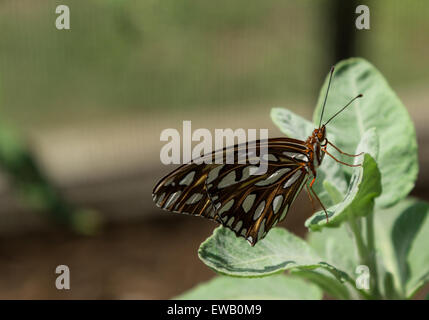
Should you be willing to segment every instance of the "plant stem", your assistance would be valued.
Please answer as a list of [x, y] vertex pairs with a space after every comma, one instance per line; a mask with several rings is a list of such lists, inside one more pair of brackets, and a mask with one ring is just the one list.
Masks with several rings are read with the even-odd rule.
[[353, 217], [349, 219], [349, 225], [353, 233], [356, 246], [358, 252], [359, 262], [366, 265], [367, 263], [367, 258], [366, 260], [367, 254], [367, 249], [362, 237], [362, 234], [361, 229], [357, 222], [356, 218]]
[[374, 214], [372, 210], [365, 218], [366, 222], [366, 226], [368, 258], [368, 262], [371, 274], [371, 286], [373, 293], [376, 298], [380, 298], [381, 297], [379, 289], [378, 278], [377, 264], [376, 255], [375, 243], [374, 230]]
[[379, 290], [378, 284], [378, 280], [377, 265], [375, 257], [375, 243], [374, 236], [373, 215], [372, 211], [366, 218], [366, 233], [367, 243], [366, 245], [362, 236], [362, 231], [361, 227], [358, 223], [358, 218], [353, 217], [349, 219], [349, 224], [354, 236], [356, 246], [359, 258], [359, 262], [363, 265], [365, 265], [369, 268], [370, 272], [370, 287], [371, 297], [375, 299], [380, 299], [381, 297]]
[[[366, 254], [366, 250], [365, 245], [363, 239], [361, 235], [361, 229], [359, 225], [358, 225], [356, 220], [353, 216], [351, 216], [348, 222], [351, 230], [354, 236], [354, 239], [356, 247], [358, 253], [359, 263], [362, 264], [366, 264], [365, 260]], [[366, 299], [371, 299], [371, 296], [367, 294], [365, 295], [362, 294], [364, 291], [356, 287], [356, 284], [351, 284], [362, 297]]]
[[[362, 265], [367, 265], [371, 273], [371, 268], [369, 264], [369, 257], [368, 250], [363, 239], [361, 225], [358, 224], [358, 219], [352, 216], [349, 220], [349, 225], [352, 232], [353, 233], [357, 251], [358, 253], [359, 263]], [[372, 294], [371, 288], [373, 287], [372, 282], [370, 282], [370, 294], [366, 293], [364, 290], [355, 288], [361, 296], [366, 299], [371, 299], [376, 298]], [[370, 281], [372, 280], [372, 276], [370, 272]], [[354, 286], [355, 287], [356, 283]]]

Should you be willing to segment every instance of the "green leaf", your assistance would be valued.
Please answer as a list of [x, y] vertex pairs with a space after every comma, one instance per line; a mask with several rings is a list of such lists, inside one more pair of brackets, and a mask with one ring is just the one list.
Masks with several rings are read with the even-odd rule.
[[270, 115], [272, 120], [283, 133], [288, 137], [305, 141], [312, 133], [315, 127], [311, 122], [292, 112], [286, 109], [280, 108], [273, 108]]
[[[328, 224], [325, 214], [323, 210], [316, 213], [305, 221], [305, 225], [313, 230], [319, 230], [323, 227], [338, 227], [343, 221], [347, 220], [352, 216], [365, 216], [373, 210], [375, 198], [381, 194], [381, 179], [379, 170], [373, 156], [377, 158], [378, 140], [374, 129], [370, 129], [362, 136], [362, 140], [355, 153], [366, 152], [363, 157], [363, 164], [362, 161], [362, 156], [356, 158], [354, 163], [362, 163], [362, 166], [354, 168], [353, 173], [347, 193], [343, 201], [327, 209], [329, 220]], [[331, 184], [329, 180], [324, 182], [326, 188], [334, 199], [339, 200], [340, 194], [335, 185]]]
[[269, 277], [248, 279], [242, 278], [238, 278], [223, 276], [219, 276], [205, 283], [201, 284], [187, 292], [174, 299], [195, 300], [215, 300], [219, 299], [244, 300], [298, 300], [318, 300], [322, 298], [322, 292], [317, 286], [294, 277], [283, 275], [274, 275]]
[[308, 269], [323, 268], [327, 270], [341, 281], [351, 279], [348, 275], [323, 261], [309, 245], [305, 241], [298, 237], [281, 228], [273, 228], [264, 239], [258, 242], [254, 247], [250, 247], [247, 242], [241, 238], [237, 238], [233, 232], [227, 228], [219, 227], [214, 232], [212, 236], [202, 243], [199, 249], [199, 257], [206, 265], [218, 273], [232, 276], [245, 277], [260, 277], [270, 275], [294, 268]]
[[336, 186], [332, 184], [327, 180], [326, 179], [323, 183], [323, 185], [329, 196], [332, 200], [334, 204], [340, 203], [344, 198], [344, 194], [338, 190]]
[[[308, 236], [308, 243], [324, 261], [342, 270], [353, 278], [353, 283], [347, 286], [344, 284], [339, 284], [331, 275], [322, 273], [321, 271], [317, 270], [317, 274], [312, 277], [319, 278], [314, 281], [314, 283], [318, 283], [321, 281], [328, 284], [320, 287], [322, 288], [333, 297], [341, 299], [359, 298], [354, 286], [354, 280], [356, 272], [356, 268], [359, 264], [354, 242], [351, 232], [348, 232], [346, 228], [336, 228], [335, 229], [327, 228], [322, 229], [321, 232], [310, 232]], [[312, 280], [304, 275], [304, 278]]]
[[321, 289], [333, 298], [346, 300], [350, 299], [350, 295], [349, 291], [347, 287], [344, 283], [341, 283], [325, 270], [300, 270], [292, 271], [292, 274], [307, 280], [310, 282], [315, 284]]
[[[357, 100], [327, 125], [327, 132], [335, 136], [335, 144], [345, 152], [352, 153], [366, 131], [371, 128], [376, 128], [380, 138], [380, 150], [377, 162], [381, 172], [383, 193], [377, 200], [377, 206], [391, 206], [406, 196], [414, 186], [418, 171], [416, 134], [413, 124], [407, 111], [399, 99], [376, 68], [363, 59], [354, 58], [340, 62], [336, 67], [325, 111], [324, 122], [352, 98], [362, 93], [364, 97]], [[326, 91], [328, 79], [326, 79], [320, 93], [313, 119], [318, 126], [324, 97]], [[351, 172], [350, 168], [342, 167], [347, 172]], [[339, 155], [346, 162], [348, 157]]]
[[393, 207], [379, 211], [375, 216], [376, 243], [379, 253], [380, 263], [382, 263], [386, 273], [390, 273], [393, 280], [393, 286], [401, 297], [410, 297], [416, 293], [425, 283], [429, 281], [429, 250], [426, 249], [429, 242], [429, 205], [425, 202], [412, 199], [406, 199]]
[[317, 253], [323, 260], [332, 265], [334, 265], [350, 275], [354, 275], [356, 268], [359, 264], [352, 233], [345, 228], [337, 228], [331, 229], [325, 228], [319, 232], [310, 232], [308, 236], [308, 243]]
[[[317, 171], [318, 176], [314, 185], [313, 188], [323, 203], [327, 206], [333, 205], [334, 203], [328, 193], [322, 185], [325, 180], [330, 182], [337, 187], [343, 195], [346, 193], [347, 187], [347, 182], [340, 164], [331, 158], [329, 157], [325, 157], [320, 168]], [[311, 135], [315, 127], [311, 122], [303, 118], [288, 110], [280, 108], [273, 108], [271, 111], [271, 117], [273, 121], [285, 135], [291, 138], [305, 140]]]
[[401, 299], [401, 295], [397, 293], [394, 282], [393, 275], [389, 272], [384, 270], [384, 277], [383, 281], [384, 287], [384, 297], [388, 299]]

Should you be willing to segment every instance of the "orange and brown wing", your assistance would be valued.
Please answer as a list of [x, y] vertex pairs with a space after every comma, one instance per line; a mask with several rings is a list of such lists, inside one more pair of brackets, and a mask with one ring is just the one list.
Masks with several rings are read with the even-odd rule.
[[[275, 224], [284, 219], [290, 206], [306, 180], [307, 149], [302, 141], [288, 138], [277, 138], [262, 142], [258, 141], [243, 154], [243, 145], [238, 145], [215, 152], [208, 156], [214, 161], [217, 153], [222, 152], [224, 163], [228, 152], [233, 153], [235, 161], [246, 155], [246, 161], [242, 163], [226, 164], [199, 164], [192, 162], [180, 167], [161, 180], [154, 189], [153, 196], [155, 203], [160, 207], [166, 210], [200, 216], [215, 220], [234, 231], [236, 235], [246, 238], [252, 246], [262, 239]], [[261, 175], [251, 175], [251, 169], [256, 166], [254, 160], [257, 156], [257, 152], [263, 143], [267, 144], [267, 155], [262, 157], [267, 165], [267, 171]]]
[[205, 183], [208, 173], [217, 165], [206, 165], [190, 163], [182, 166], [165, 177], [156, 185], [153, 191], [153, 199], [156, 205], [162, 209], [174, 212], [188, 214], [205, 217], [211, 219], [215, 219], [215, 210], [211, 201], [208, 196]]

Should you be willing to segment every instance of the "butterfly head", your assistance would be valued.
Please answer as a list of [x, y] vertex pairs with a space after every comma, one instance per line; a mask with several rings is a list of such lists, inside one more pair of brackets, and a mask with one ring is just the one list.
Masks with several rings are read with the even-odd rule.
[[314, 130], [313, 135], [317, 140], [320, 144], [321, 143], [325, 142], [326, 138], [326, 129], [325, 125], [322, 125], [321, 127]]

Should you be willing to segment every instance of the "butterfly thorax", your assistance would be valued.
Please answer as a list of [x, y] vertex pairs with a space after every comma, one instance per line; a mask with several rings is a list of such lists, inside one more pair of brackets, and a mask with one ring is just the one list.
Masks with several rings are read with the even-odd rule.
[[324, 157], [325, 153], [323, 151], [322, 147], [326, 145], [327, 141], [326, 136], [326, 130], [325, 125], [321, 127], [314, 130], [311, 136], [309, 136], [305, 142], [305, 144], [308, 149], [310, 168], [312, 171], [316, 168], [320, 166]]

